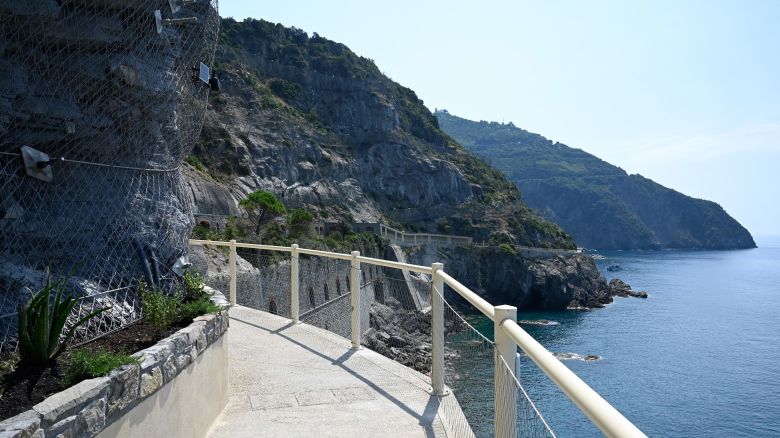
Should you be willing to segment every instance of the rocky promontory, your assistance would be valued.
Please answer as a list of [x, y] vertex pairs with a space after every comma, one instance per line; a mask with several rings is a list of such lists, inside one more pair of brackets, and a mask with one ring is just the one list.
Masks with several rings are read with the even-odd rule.
[[583, 254], [560, 255], [543, 258], [526, 258], [499, 248], [479, 247], [458, 247], [444, 262], [446, 271], [480, 294], [491, 303], [513, 305], [521, 309], [558, 310], [588, 308], [599, 308], [613, 301], [613, 296], [641, 296], [619, 279], [608, 283], [590, 256]]
[[634, 291], [630, 285], [619, 279], [615, 278], [610, 281], [608, 285], [614, 296], [627, 297], [646, 298], [648, 297], [648, 293], [644, 291]]

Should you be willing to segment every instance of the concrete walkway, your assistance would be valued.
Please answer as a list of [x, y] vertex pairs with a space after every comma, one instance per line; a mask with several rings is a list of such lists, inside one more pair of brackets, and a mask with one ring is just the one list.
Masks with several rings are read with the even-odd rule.
[[208, 437], [415, 437], [470, 436], [471, 431], [454, 396], [434, 397], [427, 392], [430, 387], [429, 378], [367, 349], [352, 351], [348, 340], [327, 331], [305, 324], [291, 325], [287, 319], [237, 305], [230, 310], [230, 328], [228, 332], [230, 373], [230, 398], [227, 406], [208, 433]]

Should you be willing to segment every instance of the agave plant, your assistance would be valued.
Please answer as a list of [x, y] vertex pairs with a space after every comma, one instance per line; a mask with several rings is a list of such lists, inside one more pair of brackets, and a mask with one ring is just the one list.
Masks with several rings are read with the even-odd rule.
[[[18, 318], [19, 353], [21, 363], [36, 366], [42, 366], [56, 359], [64, 350], [68, 342], [73, 336], [77, 328], [109, 308], [101, 308], [90, 313], [73, 324], [63, 337], [62, 333], [70, 313], [76, 304], [76, 300], [72, 297], [62, 298], [62, 293], [69, 279], [63, 278], [53, 284], [51, 278], [48, 274], [45, 286], [31, 297], [27, 303], [19, 305]], [[52, 304], [50, 299], [53, 291], [56, 294]]]

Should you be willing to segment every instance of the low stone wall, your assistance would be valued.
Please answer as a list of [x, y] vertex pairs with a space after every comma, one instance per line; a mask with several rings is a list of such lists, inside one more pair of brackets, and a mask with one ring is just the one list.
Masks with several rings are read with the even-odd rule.
[[[49, 397], [28, 411], [0, 422], [0, 438], [94, 437], [105, 429], [127, 420], [138, 405], [155, 396], [158, 392], [169, 391], [181, 373], [192, 374], [192, 370], [209, 355], [211, 350], [224, 350], [224, 361], [227, 361], [227, 348], [222, 339], [228, 328], [229, 321], [227, 302], [222, 294], [215, 292], [212, 299], [225, 309], [217, 314], [204, 315], [194, 319], [193, 323], [154, 345], [135, 354], [140, 363], [121, 367], [104, 377], [86, 380]], [[224, 406], [228, 397], [215, 397], [204, 388], [217, 385], [227, 391], [227, 375], [225, 363], [223, 377], [214, 381], [204, 381], [202, 386], [189, 384], [192, 397], [209, 399], [222, 405], [217, 406], [209, 425]], [[171, 407], [165, 421], [172, 423], [184, 422], [184, 418], [178, 414], [186, 409]], [[186, 435], [178, 434], [166, 436], [194, 436], [182, 431]], [[132, 436], [127, 434], [113, 434], [109, 436]], [[202, 430], [201, 437], [207, 430]]]

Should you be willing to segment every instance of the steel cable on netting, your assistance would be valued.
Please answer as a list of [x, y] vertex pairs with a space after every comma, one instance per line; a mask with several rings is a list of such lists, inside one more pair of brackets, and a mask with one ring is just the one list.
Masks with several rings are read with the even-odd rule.
[[[87, 337], [100, 335], [136, 321], [137, 300], [131, 287], [141, 278], [169, 290], [175, 287], [175, 280], [153, 276], [186, 253], [192, 221], [191, 198], [178, 167], [198, 139], [209, 93], [208, 84], [192, 78], [199, 73], [199, 63], [212, 64], [219, 24], [216, 0], [184, 3], [155, 0], [120, 0], [108, 2], [7, 0], [0, 7], [0, 141], [0, 314], [12, 314], [23, 296], [19, 291], [26, 287], [37, 291], [45, 281], [45, 271], [50, 269], [55, 279], [73, 273], [72, 293], [93, 297], [81, 301], [75, 313], [94, 306], [110, 306], [116, 310], [106, 312], [79, 333]], [[15, 349], [15, 325], [11, 316], [0, 319], [2, 350]]]

